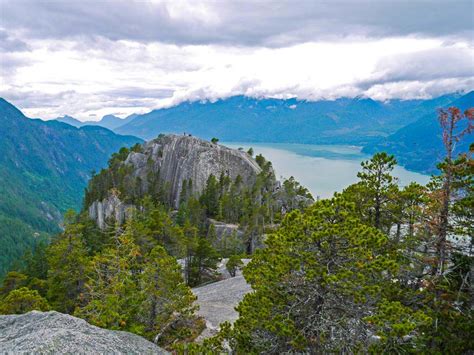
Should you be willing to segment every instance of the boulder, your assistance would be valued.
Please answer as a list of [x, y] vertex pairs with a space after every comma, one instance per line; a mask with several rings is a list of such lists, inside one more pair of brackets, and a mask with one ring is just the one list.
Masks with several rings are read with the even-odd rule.
[[45, 354], [83, 354], [88, 353], [101, 354], [167, 354], [169, 353], [144, 338], [127, 332], [107, 330], [89, 324], [84, 320], [54, 311], [46, 312], [33, 311], [22, 315], [0, 315], [0, 352], [15, 354], [23, 353], [34, 354], [40, 353]]

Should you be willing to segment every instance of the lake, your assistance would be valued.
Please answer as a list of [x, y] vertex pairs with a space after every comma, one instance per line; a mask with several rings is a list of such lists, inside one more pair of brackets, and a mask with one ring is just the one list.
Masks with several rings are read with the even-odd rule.
[[[278, 177], [282, 179], [292, 176], [303, 185], [308, 188], [315, 198], [318, 196], [322, 198], [331, 197], [334, 192], [341, 191], [349, 185], [358, 181], [357, 174], [361, 169], [360, 163], [371, 157], [360, 152], [362, 147], [346, 145], [321, 145], [274, 143], [258, 143], [233, 142], [221, 144], [233, 148], [241, 147], [247, 150], [252, 147], [255, 155], [262, 154], [266, 159], [271, 161]], [[393, 175], [399, 179], [399, 185], [404, 186], [414, 181], [425, 185], [429, 180], [429, 176], [407, 170], [398, 165], [394, 170]]]

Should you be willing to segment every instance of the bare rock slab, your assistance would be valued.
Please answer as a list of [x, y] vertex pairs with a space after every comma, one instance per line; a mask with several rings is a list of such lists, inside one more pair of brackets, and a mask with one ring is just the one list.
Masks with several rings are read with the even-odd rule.
[[238, 317], [238, 313], [235, 308], [247, 293], [252, 291], [251, 286], [248, 284], [243, 276], [240, 273], [239, 275], [214, 283], [199, 287], [193, 289], [193, 293], [197, 296], [197, 302], [200, 307], [198, 313], [205, 319], [207, 328], [199, 338], [203, 338], [211, 336], [218, 331], [220, 324], [226, 321], [233, 323]]
[[89, 324], [84, 320], [54, 311], [48, 312], [33, 311], [22, 315], [0, 315], [0, 353], [16, 354], [20, 353], [39, 354], [145, 354], [168, 354], [167, 352], [144, 338], [127, 332], [107, 330]]

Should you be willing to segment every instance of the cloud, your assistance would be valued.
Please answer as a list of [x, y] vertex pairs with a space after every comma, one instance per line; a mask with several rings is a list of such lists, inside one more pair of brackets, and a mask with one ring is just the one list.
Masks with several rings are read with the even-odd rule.
[[120, 87], [122, 88], [113, 89], [107, 91], [104, 93], [112, 97], [119, 98], [142, 99], [147, 98], [160, 99], [167, 98], [171, 97], [174, 91], [170, 89], [157, 88], [157, 89], [146, 88], [136, 87]]
[[70, 1], [48, 0], [0, 0], [0, 94], [22, 108], [32, 117], [53, 118], [67, 114], [83, 120], [118, 112], [123, 116], [169, 106], [188, 100], [215, 100], [236, 95], [284, 98], [294, 97], [310, 100], [363, 96], [384, 100], [395, 98], [425, 98], [459, 90], [473, 90], [474, 84], [473, 1], [358, 1], [352, 0], [327, 2], [313, 1], [165, 1], [97, 0]]
[[25, 65], [11, 63], [15, 71], [5, 77], [0, 88], [0, 94], [35, 117], [52, 118], [66, 114], [85, 120], [94, 114], [98, 117], [111, 113], [121, 112], [125, 116], [136, 112], [141, 113], [157, 108], [171, 106], [187, 100], [215, 100], [236, 95], [283, 98], [296, 97], [309, 100], [330, 99], [363, 95], [382, 100], [394, 98], [424, 98], [455, 91], [472, 89], [474, 73], [471, 65], [474, 49], [464, 42], [447, 43], [442, 39], [389, 38], [356, 42], [329, 42], [307, 43], [281, 48], [218, 46], [177, 46], [159, 43], [141, 44], [136, 42], [103, 40], [95, 47], [84, 47], [73, 41], [30, 40], [31, 51], [15, 55], [15, 60], [24, 60]]
[[0, 29], [0, 52], [21, 52], [29, 50], [29, 46], [23, 41], [17, 38], [12, 37], [6, 30]]
[[[458, 48], [454, 46], [443, 46], [443, 47], [425, 50], [413, 53], [397, 55], [382, 58], [378, 63], [373, 76], [372, 83], [379, 82], [378, 83], [395, 81], [416, 80], [430, 80], [446, 78], [461, 78], [474, 76], [474, 50], [471, 48]], [[369, 79], [366, 83], [371, 83]]]
[[364, 95], [373, 99], [383, 101], [395, 98], [402, 99], [426, 99], [440, 96], [447, 93], [451, 93], [459, 91], [464, 92], [470, 91], [474, 89], [474, 77], [469, 78], [455, 79], [451, 78], [426, 81], [420, 81], [416, 80], [410, 81], [406, 81], [390, 82], [382, 84], [375, 84], [365, 91]]
[[41, 91], [30, 90], [26, 88], [18, 87], [7, 87], [9, 88], [0, 90], [0, 96], [6, 99], [14, 104], [22, 110], [26, 116], [34, 118], [51, 119], [67, 114], [72, 116], [81, 118], [83, 120], [98, 119], [106, 114], [115, 113], [120, 109], [120, 116], [125, 117], [133, 113], [143, 113], [148, 112], [153, 103], [157, 99], [144, 96], [135, 98], [131, 97], [125, 97], [114, 92], [88, 93], [82, 93], [72, 90], [49, 93]]
[[252, 1], [248, 0], [208, 1], [203, 0], [183, 1], [145, 1], [117, 0], [113, 1], [1, 0], [2, 22], [6, 28], [25, 32], [29, 38], [62, 39], [84, 37], [102, 37], [112, 40], [128, 40], [140, 42], [161, 42], [182, 45], [211, 44], [253, 46], [283, 46], [312, 41], [362, 37], [380, 38], [390, 36], [421, 35], [426, 37], [459, 36], [472, 39], [474, 19], [473, 2], [469, 0], [401, 1], [377, 0], [358, 1], [352, 0], [328, 2], [316, 1]]

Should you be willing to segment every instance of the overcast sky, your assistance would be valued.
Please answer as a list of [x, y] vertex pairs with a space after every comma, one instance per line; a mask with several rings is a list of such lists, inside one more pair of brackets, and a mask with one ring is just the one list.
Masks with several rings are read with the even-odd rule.
[[124, 116], [174, 104], [187, 100], [206, 99], [213, 100], [241, 94], [257, 97], [295, 97], [312, 100], [327, 98], [365, 96], [380, 100], [396, 98], [426, 98], [456, 91], [474, 90], [474, 0], [340, 1], [263, 1], [217, 0], [213, 1], [51, 0], [0, 0], [0, 95], [19, 107], [30, 117], [53, 118], [66, 114], [84, 120], [97, 120], [106, 114]]

